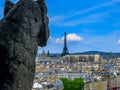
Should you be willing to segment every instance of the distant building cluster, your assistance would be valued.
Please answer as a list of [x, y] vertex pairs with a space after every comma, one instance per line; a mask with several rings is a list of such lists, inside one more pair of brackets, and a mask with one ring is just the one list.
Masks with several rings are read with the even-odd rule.
[[65, 55], [64, 58], [66, 61], [67, 62], [73, 63], [74, 62], [100, 62], [100, 60], [101, 58], [99, 54], [91, 55], [93, 54], [89, 55]]
[[120, 57], [116, 56], [118, 57], [111, 58], [112, 54], [109, 57], [105, 58], [105, 56], [97, 54], [70, 54], [67, 47], [66, 34], [66, 32], [65, 31], [64, 44], [63, 50], [61, 55], [57, 55], [51, 56], [48, 50], [47, 55], [44, 49], [41, 54], [41, 56], [37, 57], [36, 58], [36, 70], [34, 82], [33, 86], [33, 90], [63, 90], [64, 88], [64, 86], [60, 78], [66, 78], [70, 79], [81, 78], [83, 79], [85, 83], [84, 90], [120, 90]]
[[98, 54], [90, 54], [80, 55], [82, 54], [76, 55], [66, 55], [61, 57], [59, 56], [54, 57], [50, 57], [50, 53], [46, 53], [43, 49], [43, 51], [39, 57], [36, 57], [36, 71], [34, 83], [33, 88], [33, 90], [62, 90], [65, 88], [61, 80], [60, 82], [60, 78], [69, 78], [67, 79], [81, 78], [83, 79], [85, 83], [84, 90], [119, 90], [120, 88], [120, 58], [109, 59], [105, 59], [105, 58]]

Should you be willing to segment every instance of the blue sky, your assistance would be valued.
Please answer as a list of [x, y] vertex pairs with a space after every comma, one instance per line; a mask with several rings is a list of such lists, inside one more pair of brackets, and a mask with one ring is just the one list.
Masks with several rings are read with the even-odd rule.
[[[44, 48], [47, 52], [49, 49], [50, 53], [60, 53], [62, 52], [63, 44], [63, 37], [65, 30], [67, 33], [67, 35], [69, 52], [75, 52], [92, 51], [90, 50], [98, 51], [102, 51], [111, 52], [109, 51], [116, 52], [120, 52], [120, 0], [46, 0], [48, 9], [49, 22], [49, 26], [51, 33], [47, 46], [45, 47]], [[3, 10], [4, 0], [0, 0], [0, 18], [2, 18], [3, 14]], [[38, 52], [42, 52], [41, 51], [43, 48], [39, 48]], [[17, 0], [13, 0], [11, 1], [15, 1]]]

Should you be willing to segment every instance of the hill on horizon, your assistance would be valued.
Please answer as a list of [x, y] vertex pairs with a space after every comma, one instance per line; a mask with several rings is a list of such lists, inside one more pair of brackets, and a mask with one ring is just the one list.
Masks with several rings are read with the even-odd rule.
[[[77, 54], [75, 55], [82, 54], [99, 54], [105, 56], [110, 56], [111, 55], [116, 57], [120, 56], [120, 52], [115, 53], [117, 52], [109, 52], [97, 51], [87, 51], [85, 52], [79, 52], [75, 53], [71, 53], [69, 54], [73, 55]], [[60, 53], [50, 53], [50, 56], [55, 56], [53, 55], [57, 56], [60, 56], [62, 54]], [[37, 56], [40, 56], [41, 54], [42, 53], [38, 53]]]

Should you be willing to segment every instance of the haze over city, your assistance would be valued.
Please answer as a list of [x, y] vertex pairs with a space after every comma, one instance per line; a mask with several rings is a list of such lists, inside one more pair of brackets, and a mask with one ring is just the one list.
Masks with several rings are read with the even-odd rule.
[[[75, 1], [71, 0], [46, 0], [48, 9], [49, 23], [50, 30], [51, 34], [46, 47], [43, 48], [47, 51], [48, 50], [53, 53], [60, 53], [62, 52], [63, 44], [63, 38], [65, 30], [67, 33], [67, 43], [69, 50], [69, 52], [75, 52], [94, 51], [102, 51], [111, 52], [109, 51], [116, 52], [120, 52], [120, 16], [119, 18], [120, 14], [120, 0], [96, 0], [98, 1], [92, 0], [86, 0], [88, 1], [78, 0]], [[0, 3], [0, 19], [2, 19], [3, 15], [3, 9], [5, 0], [1, 0]], [[38, 52], [42, 52], [40, 51], [43, 49], [39, 48]], [[12, 0], [11, 1], [15, 2], [18, 0]]]

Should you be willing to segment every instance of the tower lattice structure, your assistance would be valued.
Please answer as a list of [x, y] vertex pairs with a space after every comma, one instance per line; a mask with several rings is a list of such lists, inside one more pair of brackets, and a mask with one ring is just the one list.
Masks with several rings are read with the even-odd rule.
[[61, 56], [69, 55], [70, 54], [67, 47], [67, 43], [66, 32], [64, 32], [64, 45], [63, 50]]

